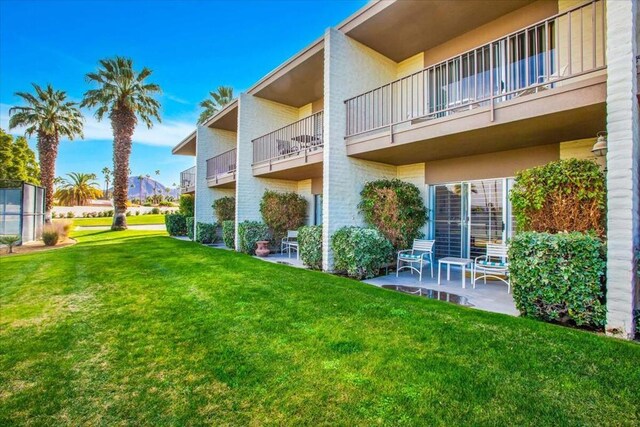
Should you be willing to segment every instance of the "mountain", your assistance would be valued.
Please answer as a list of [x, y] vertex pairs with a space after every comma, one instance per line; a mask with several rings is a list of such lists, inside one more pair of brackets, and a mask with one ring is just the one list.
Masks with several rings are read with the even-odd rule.
[[[128, 185], [129, 189], [128, 194], [128, 199], [136, 199], [140, 198], [141, 191], [140, 187], [142, 187], [142, 197], [143, 199], [154, 194], [154, 186], [155, 188], [156, 194], [166, 195], [166, 187], [161, 183], [151, 178], [143, 177], [142, 181], [136, 176], [130, 176], [128, 179]], [[169, 194], [175, 198], [178, 198], [180, 193], [179, 189], [170, 188]], [[112, 188], [108, 191], [113, 192]]]

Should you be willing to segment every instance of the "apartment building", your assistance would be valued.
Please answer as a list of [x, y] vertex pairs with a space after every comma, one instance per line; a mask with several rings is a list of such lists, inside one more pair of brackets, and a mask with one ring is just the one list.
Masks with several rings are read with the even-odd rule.
[[326, 30], [322, 37], [276, 69], [180, 142], [172, 153], [196, 156], [195, 168], [184, 173], [183, 191], [196, 193], [196, 222], [213, 222], [212, 202], [219, 197], [236, 194], [236, 221], [260, 220], [259, 205], [264, 190], [296, 191], [309, 201], [308, 224], [323, 224], [323, 269], [332, 270], [331, 235], [343, 225], [363, 225], [357, 207], [364, 183], [381, 178], [398, 178], [415, 184], [422, 192], [430, 217], [425, 233], [436, 240], [436, 256], [479, 256], [486, 241], [506, 241], [515, 230], [507, 194], [517, 171], [566, 157], [591, 158], [604, 152], [591, 152], [599, 132], [607, 132], [607, 155], [598, 159], [607, 170], [608, 200], [608, 329], [631, 335], [633, 309], [640, 306], [640, 296], [634, 256], [640, 245], [640, 164], [638, 112], [638, 6], [635, 1], [515, 0], [454, 1], [448, 0], [396, 1], [381, 0], [369, 4], [337, 26]]

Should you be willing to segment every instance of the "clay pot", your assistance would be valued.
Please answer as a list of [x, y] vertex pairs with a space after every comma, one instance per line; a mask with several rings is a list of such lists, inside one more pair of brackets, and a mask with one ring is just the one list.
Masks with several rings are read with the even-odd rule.
[[257, 241], [257, 248], [255, 251], [256, 255], [260, 257], [267, 257], [270, 252], [270, 251], [268, 247], [269, 241]]

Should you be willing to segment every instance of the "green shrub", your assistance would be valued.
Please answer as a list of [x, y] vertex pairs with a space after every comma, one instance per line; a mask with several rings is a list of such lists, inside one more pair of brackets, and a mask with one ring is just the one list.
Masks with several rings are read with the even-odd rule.
[[129, 217], [130, 215], [131, 217], [131, 212], [130, 211], [126, 211], [125, 214], [125, 216]]
[[304, 224], [307, 213], [307, 201], [301, 196], [293, 192], [282, 193], [266, 190], [263, 196], [260, 205], [260, 211], [265, 224], [273, 231], [273, 238], [276, 243], [281, 241], [288, 230], [296, 230]]
[[361, 201], [358, 207], [363, 215], [366, 223], [377, 229], [391, 242], [395, 249], [405, 249], [411, 247], [413, 240], [424, 236], [420, 229], [426, 224], [427, 214], [423, 199], [418, 188], [413, 184], [396, 179], [390, 180], [379, 180], [366, 183], [361, 193]]
[[195, 200], [192, 194], [181, 194], [179, 202], [179, 213], [183, 214], [186, 217], [194, 217], [194, 208]]
[[153, 207], [151, 211], [151, 214], [160, 214], [160, 209], [157, 207]]
[[222, 223], [222, 229], [223, 239], [225, 246], [231, 249], [235, 249], [235, 220], [227, 220]]
[[73, 212], [69, 211], [71, 212], [69, 212], [66, 214], [66, 218], [74, 218], [74, 216], [75, 216]]
[[215, 200], [212, 206], [214, 210], [218, 223], [221, 224], [225, 221], [235, 219], [235, 197], [226, 196]]
[[605, 273], [604, 246], [596, 236], [577, 232], [555, 234], [531, 232], [524, 232], [516, 235], [509, 244], [510, 276], [516, 306], [523, 316], [532, 317], [547, 321], [594, 328], [600, 328], [604, 326], [606, 314], [604, 280]]
[[159, 206], [164, 207], [168, 207], [172, 206], [172, 203], [168, 201], [160, 201], [159, 204]]
[[195, 241], [201, 243], [206, 244], [210, 244], [215, 243], [216, 239], [216, 231], [217, 227], [215, 224], [211, 224], [198, 222], [196, 225], [195, 237]]
[[300, 257], [305, 265], [311, 269], [318, 270], [322, 269], [322, 225], [316, 225], [314, 226], [304, 226], [298, 229], [298, 241]]
[[376, 276], [381, 268], [391, 262], [393, 255], [393, 247], [389, 241], [377, 230], [372, 228], [350, 227], [343, 227], [334, 234], [331, 239], [331, 247], [334, 253], [335, 270], [341, 273], [345, 273], [349, 276], [357, 279], [370, 278]]
[[187, 234], [187, 230], [186, 219], [183, 214], [175, 213], [164, 216], [167, 233], [171, 236], [183, 236]]
[[58, 243], [60, 236], [58, 228], [52, 225], [48, 225], [43, 229], [42, 236], [43, 243], [47, 246], [54, 246]]
[[256, 247], [256, 241], [269, 240], [269, 230], [266, 224], [255, 221], [245, 221], [238, 224], [238, 234], [240, 251], [247, 254], [254, 254]]
[[186, 233], [188, 238], [193, 241], [194, 239], [194, 234], [195, 230], [194, 229], [195, 221], [194, 217], [187, 217], [185, 218], [186, 226]]
[[0, 235], [0, 244], [7, 245], [7, 253], [13, 253], [13, 248], [16, 244], [20, 242], [21, 238], [19, 235]]
[[596, 163], [590, 160], [567, 159], [551, 162], [546, 165], [525, 170], [517, 173], [515, 184], [510, 194], [510, 198], [517, 227], [521, 231], [531, 231], [555, 233], [577, 231], [586, 232], [593, 231], [600, 236], [604, 236], [606, 204], [605, 176]]

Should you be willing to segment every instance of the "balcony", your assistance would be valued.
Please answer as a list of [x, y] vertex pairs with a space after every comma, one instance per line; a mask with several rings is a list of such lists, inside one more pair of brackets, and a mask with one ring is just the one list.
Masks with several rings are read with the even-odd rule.
[[237, 148], [232, 149], [206, 160], [207, 170], [207, 175], [206, 175], [209, 187], [231, 188], [235, 188], [236, 172], [236, 162]]
[[194, 166], [180, 173], [180, 189], [182, 194], [189, 193], [195, 193], [196, 171], [196, 167]]
[[[537, 139], [549, 143], [567, 133], [573, 138], [593, 136], [604, 123], [604, 107], [606, 79], [604, 0], [597, 0], [564, 12], [453, 57], [410, 75], [345, 101], [347, 115], [346, 134], [349, 156], [400, 164], [407, 161], [429, 160], [454, 155], [467, 155], [534, 144]], [[514, 124], [509, 131], [504, 127], [502, 134], [518, 140], [515, 146], [507, 141], [485, 144], [486, 140], [496, 136], [496, 131], [479, 134], [479, 129], [505, 125]], [[432, 139], [440, 139], [441, 147], [432, 146], [417, 153], [415, 148], [390, 151], [390, 147]], [[554, 115], [550, 119], [532, 126], [536, 119]], [[530, 122], [526, 127], [514, 125], [525, 120]], [[462, 132], [468, 137], [461, 141]]]
[[253, 172], [254, 176], [268, 177], [282, 179], [299, 180], [322, 176], [322, 161], [323, 157], [322, 150], [324, 142], [323, 137], [323, 112], [320, 111], [309, 116], [253, 140]]

